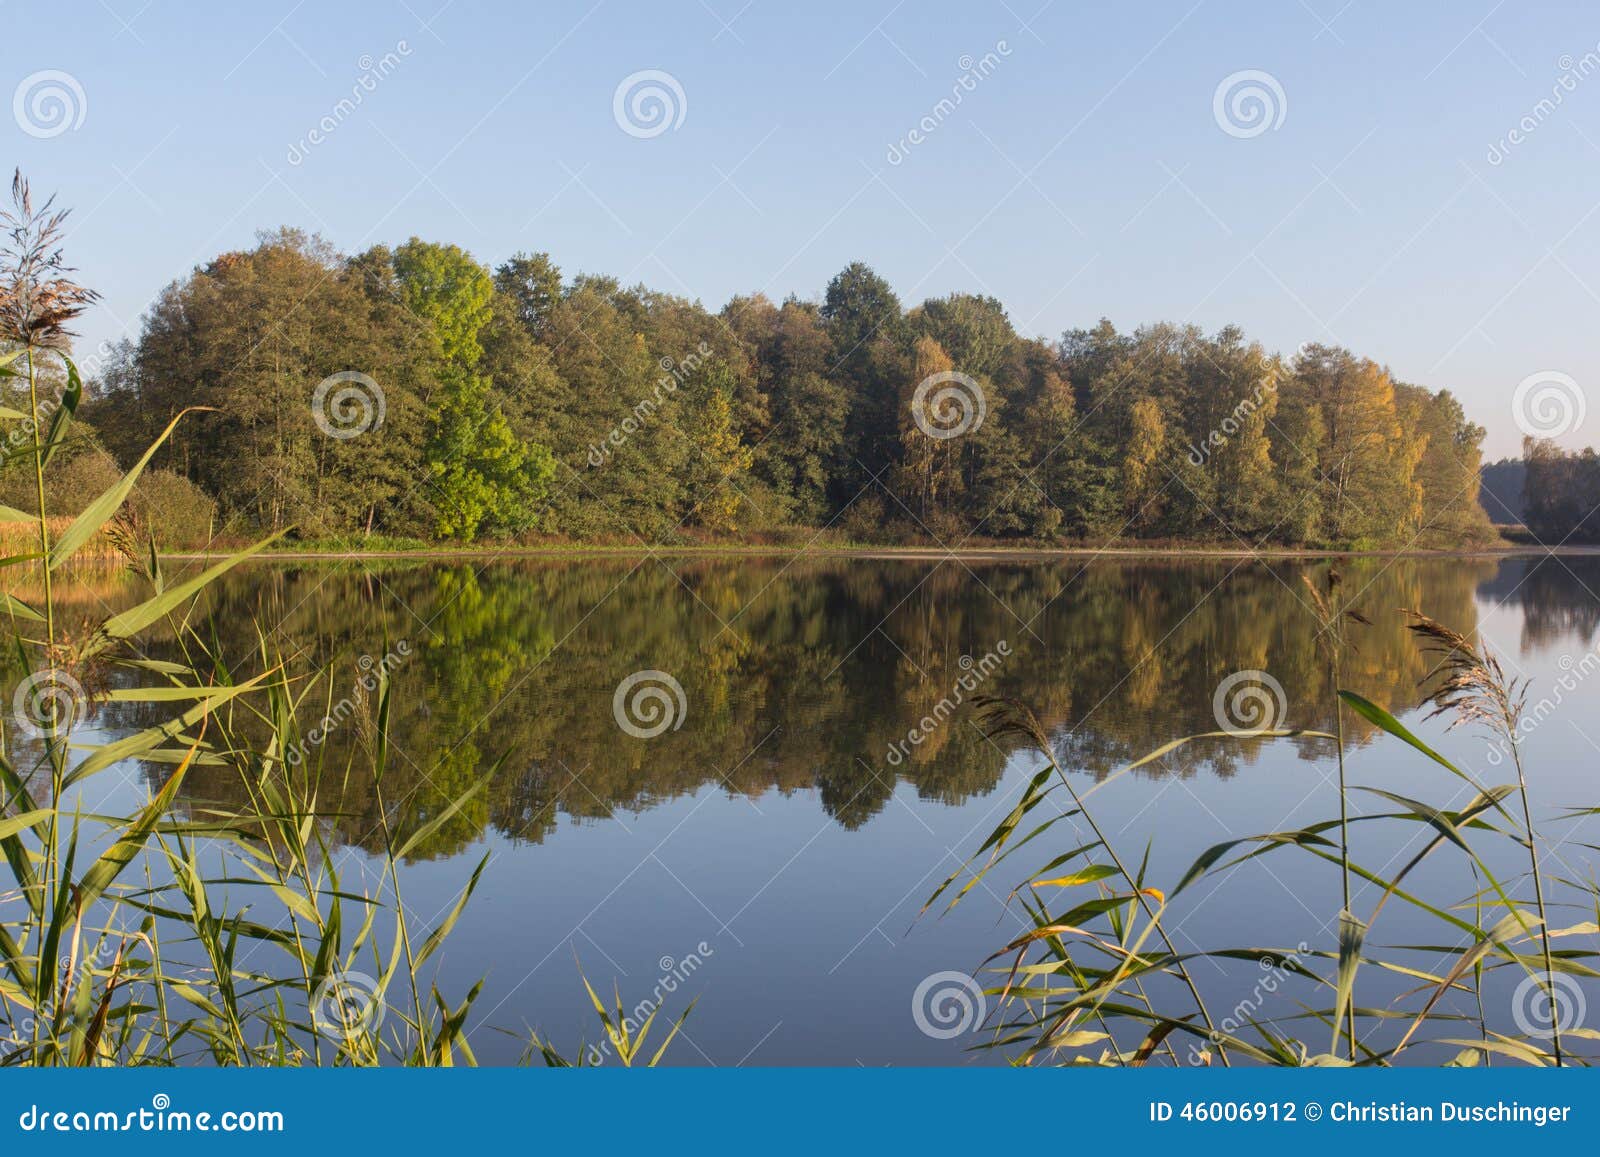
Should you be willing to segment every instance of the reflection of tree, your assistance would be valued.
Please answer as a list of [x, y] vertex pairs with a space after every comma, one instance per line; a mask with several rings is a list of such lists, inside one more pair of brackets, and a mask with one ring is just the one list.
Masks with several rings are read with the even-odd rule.
[[896, 776], [880, 763], [876, 768], [863, 757], [849, 760], [838, 759], [818, 770], [817, 785], [823, 809], [845, 828], [853, 830], [863, 825], [885, 806], [892, 795], [896, 782]]
[[[816, 789], [826, 813], [854, 828], [883, 809], [898, 782], [952, 805], [995, 788], [1009, 753], [978, 730], [966, 701], [896, 762], [887, 753], [950, 698], [975, 661], [1006, 641], [1011, 652], [975, 691], [1027, 700], [1055, 735], [1067, 765], [1099, 777], [1173, 737], [1213, 729], [1212, 693], [1226, 675], [1248, 667], [1268, 671], [1286, 688], [1289, 725], [1328, 730], [1332, 698], [1301, 576], [1327, 564], [1214, 562], [974, 563], [744, 560], [541, 562], [400, 567], [372, 573], [277, 565], [241, 568], [219, 583], [201, 608], [240, 671], [259, 661], [258, 621], [301, 674], [332, 665], [303, 726], [354, 688], [360, 655], [376, 658], [404, 638], [411, 652], [395, 669], [389, 769], [383, 791], [402, 839], [493, 766], [490, 785], [429, 839], [418, 856], [448, 855], [490, 829], [514, 839], [540, 841], [561, 816], [596, 819], [712, 786], [741, 794]], [[1345, 674], [1350, 687], [1397, 712], [1412, 707], [1425, 668], [1394, 609], [1414, 606], [1461, 628], [1475, 625], [1473, 591], [1495, 564], [1376, 559], [1341, 563], [1345, 584], [1373, 625], [1354, 628]], [[375, 848], [376, 798], [362, 751], [371, 705], [356, 695], [356, 710], [295, 774], [321, 774], [338, 839]], [[612, 694], [623, 677], [645, 668], [670, 672], [683, 686], [689, 708], [680, 728], [646, 741], [621, 732], [612, 714]], [[1208, 767], [1225, 776], [1258, 757], [1259, 744], [1220, 743], [1179, 749], [1147, 774], [1192, 775]], [[197, 768], [187, 787], [195, 796], [231, 801], [242, 794], [214, 768]], [[1371, 737], [1347, 717], [1354, 743]], [[1308, 740], [1303, 755], [1327, 754]], [[130, 712], [110, 722], [137, 725]]]
[[1478, 596], [1499, 603], [1510, 602], [1523, 612], [1522, 653], [1572, 637], [1580, 646], [1588, 646], [1600, 624], [1600, 567], [1592, 557], [1566, 557], [1519, 558], [1506, 561], [1492, 580], [1479, 585]]
[[[1301, 575], [1323, 571], [1327, 564], [1258, 563], [1227, 572], [1210, 566], [1135, 566], [1091, 573], [1096, 588], [1053, 626], [1075, 641], [1074, 674], [1063, 668], [1061, 678], [1077, 681], [1077, 710], [1062, 721], [1060, 744], [1069, 761], [1095, 774], [1106, 774], [1169, 738], [1218, 729], [1211, 698], [1219, 682], [1237, 670], [1269, 672], [1286, 690], [1285, 725], [1318, 730], [1332, 729], [1332, 689], [1316, 644], [1316, 621]], [[1471, 565], [1361, 560], [1341, 564], [1345, 586], [1372, 624], [1352, 628], [1344, 672], [1346, 686], [1393, 710], [1407, 710], [1418, 702], [1415, 687], [1427, 670], [1395, 609], [1421, 606], [1445, 621], [1474, 625], [1473, 583], [1482, 570]], [[1181, 748], [1150, 769], [1150, 774], [1190, 774], [1205, 766], [1226, 777], [1259, 754], [1261, 743], [1226, 742]], [[1372, 737], [1370, 726], [1347, 718], [1345, 731], [1357, 743]], [[1318, 752], [1317, 740], [1300, 744], [1307, 759]]]

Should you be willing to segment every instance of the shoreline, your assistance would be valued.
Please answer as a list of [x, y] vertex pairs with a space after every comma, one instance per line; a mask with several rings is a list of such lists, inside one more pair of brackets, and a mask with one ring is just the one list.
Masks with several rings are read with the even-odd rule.
[[[696, 558], [836, 558], [881, 561], [1043, 561], [1103, 558], [1169, 560], [1208, 559], [1309, 560], [1339, 558], [1489, 559], [1555, 555], [1577, 557], [1600, 554], [1600, 546], [1541, 546], [1528, 543], [1497, 546], [1436, 549], [1385, 549], [1351, 550], [1312, 548], [1247, 549], [1218, 546], [1030, 547], [975, 547], [963, 548], [868, 546], [789, 547], [760, 545], [740, 546], [576, 546], [484, 548], [434, 548], [411, 550], [338, 551], [290, 550], [263, 552], [245, 563], [313, 562], [501, 560], [630, 559], [657, 556]], [[177, 561], [201, 561], [227, 558], [233, 551], [164, 551], [160, 557]]]

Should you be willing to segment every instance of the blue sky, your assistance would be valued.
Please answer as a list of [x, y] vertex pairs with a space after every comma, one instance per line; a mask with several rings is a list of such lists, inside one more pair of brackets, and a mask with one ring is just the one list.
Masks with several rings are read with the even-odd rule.
[[[960, 289], [991, 293], [1005, 303], [1019, 331], [1048, 337], [1106, 316], [1125, 329], [1156, 319], [1241, 327], [1274, 349], [1336, 341], [1389, 365], [1400, 379], [1454, 390], [1487, 431], [1491, 456], [1516, 452], [1521, 436], [1512, 394], [1529, 375], [1560, 372], [1591, 394], [1600, 381], [1600, 10], [1579, 3], [1198, 2], [1110, 5], [1014, 0], [1003, 3], [748, 3], [443, 3], [187, 5], [109, 0], [12, 5], [12, 24], [32, 29], [6, 59], [14, 114], [0, 128], [33, 184], [75, 207], [70, 255], [106, 300], [82, 325], [84, 347], [134, 331], [153, 293], [200, 262], [284, 223], [316, 230], [346, 251], [416, 235], [460, 243], [491, 264], [520, 249], [549, 251], [567, 272], [604, 272], [720, 306], [733, 293], [815, 296], [847, 261], [867, 260], [910, 302]], [[681, 91], [673, 127], [643, 138], [619, 127], [613, 101], [622, 80], [645, 69], [668, 73]], [[1270, 75], [1273, 128], [1218, 123], [1213, 100], [1224, 79], [1247, 69]], [[1561, 423], [1566, 446], [1600, 441], [1600, 396], [1581, 424]], [[66, 95], [68, 128], [27, 99], [52, 85]], [[991, 62], [953, 110], [936, 107], [988, 53]], [[337, 109], [387, 53], [392, 63], [351, 108]], [[935, 127], [891, 164], [890, 150], [927, 116]], [[318, 144], [305, 144], [324, 117], [335, 125]], [[1533, 128], [1508, 147], [1507, 134], [1527, 117]]]

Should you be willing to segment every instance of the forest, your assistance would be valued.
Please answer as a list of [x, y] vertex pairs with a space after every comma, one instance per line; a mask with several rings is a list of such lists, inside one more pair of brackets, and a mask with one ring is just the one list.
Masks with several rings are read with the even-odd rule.
[[[993, 297], [956, 293], [906, 308], [885, 280], [859, 261], [839, 272], [816, 301], [739, 296], [714, 313], [698, 302], [595, 275], [564, 276], [546, 253], [518, 254], [491, 270], [458, 246], [417, 240], [345, 256], [319, 238], [286, 228], [207, 262], [160, 292], [136, 336], [82, 359], [88, 386], [46, 499], [66, 515], [126, 469], [184, 407], [201, 407], [160, 450], [131, 504], [163, 546], [192, 546], [282, 530], [303, 541], [675, 544], [727, 540], [804, 544], [822, 533], [842, 542], [1191, 541], [1243, 546], [1446, 547], [1493, 539], [1478, 493], [1482, 432], [1451, 394], [1398, 381], [1381, 364], [1342, 348], [1309, 344], [1284, 357], [1229, 327], [1209, 335], [1194, 327], [1158, 323], [1123, 333], [1106, 320], [1051, 341], [1021, 335]], [[0, 471], [0, 502], [24, 511], [37, 507], [22, 470]]]
[[1600, 457], [1592, 447], [1576, 452], [1563, 451], [1548, 439], [1527, 438], [1524, 443], [1522, 504], [1522, 521], [1536, 540], [1545, 545], [1590, 544], [1600, 540]]

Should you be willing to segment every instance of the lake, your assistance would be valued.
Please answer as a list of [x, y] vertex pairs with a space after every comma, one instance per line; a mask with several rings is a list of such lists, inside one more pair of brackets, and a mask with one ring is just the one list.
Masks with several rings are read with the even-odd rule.
[[[471, 1042], [482, 1063], [516, 1062], [532, 1028], [570, 1054], [600, 1037], [579, 973], [629, 1005], [661, 999], [666, 1017], [696, 1004], [667, 1059], [676, 1064], [994, 1064], [979, 1032], [926, 1032], [912, 997], [937, 972], [970, 972], [1026, 925], [1004, 894], [1021, 876], [994, 875], [943, 918], [921, 906], [1012, 806], [1039, 756], [984, 734], [970, 705], [975, 694], [1016, 697], [1038, 713], [1080, 792], [1168, 740], [1218, 728], [1220, 688], [1237, 672], [1265, 672], [1286, 726], [1329, 730], [1334, 700], [1303, 576], [1322, 581], [1328, 561], [1062, 559], [1019, 561], [649, 557], [621, 560], [248, 565], [226, 577], [200, 604], [239, 670], [261, 665], [254, 622], [297, 671], [332, 665], [306, 717], [329, 714], [326, 737], [304, 751], [303, 766], [323, 768], [329, 837], [349, 887], [376, 887], [377, 805], [372, 785], [341, 770], [372, 727], [357, 677], [382, 665], [395, 682], [388, 812], [399, 830], [414, 830], [483, 776], [488, 786], [422, 844], [401, 876], [408, 906], [419, 925], [435, 924], [486, 853], [484, 879], [440, 958], [439, 985], [456, 996], [485, 975]], [[1576, 679], [1600, 621], [1600, 558], [1361, 558], [1336, 563], [1370, 626], [1353, 626], [1344, 684], [1400, 716], [1487, 780], [1504, 781], [1478, 737], [1415, 717], [1428, 668], [1398, 611], [1414, 607], [1462, 631], [1479, 630], [1538, 700], [1565, 674], [1574, 684], [1525, 740], [1539, 816], [1594, 803], [1600, 684]], [[1286, 829], [1337, 816], [1332, 746], [1321, 740], [1223, 740], [1193, 743], [1094, 792], [1100, 823], [1135, 861], [1149, 848], [1149, 880], [1168, 887], [1206, 846], [1242, 834]], [[1339, 874], [1307, 856], [1250, 862], [1185, 894], [1176, 923], [1180, 945], [1331, 943]], [[1348, 716], [1350, 781], [1440, 801], [1455, 788], [1424, 757]], [[126, 575], [84, 573], [65, 596], [72, 621], [133, 601]], [[100, 806], [130, 806], [164, 770], [132, 767], [99, 780]], [[1578, 829], [1557, 848], [1555, 871], [1590, 876], [1595, 831]], [[184, 787], [188, 802], [240, 800], [239, 785], [199, 767]], [[111, 735], [151, 721], [144, 708], [107, 705], [93, 727]], [[1232, 992], [1250, 979], [1208, 963], [1206, 979]], [[1020, 874], [1070, 846], [1063, 841], [1016, 864]]]

